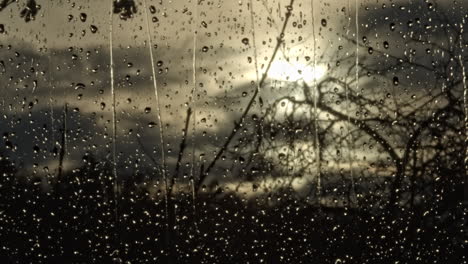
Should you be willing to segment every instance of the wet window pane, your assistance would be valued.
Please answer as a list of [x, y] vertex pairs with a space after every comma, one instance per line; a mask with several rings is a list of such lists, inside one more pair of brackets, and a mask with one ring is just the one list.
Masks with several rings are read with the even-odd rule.
[[183, 1], [147, 0], [90, 1], [0, 0], [0, 258], [3, 263], [456, 263], [465, 263], [468, 153], [468, 3], [464, 1], [342, 0], [244, 0], [240, 1], [198, 0]]

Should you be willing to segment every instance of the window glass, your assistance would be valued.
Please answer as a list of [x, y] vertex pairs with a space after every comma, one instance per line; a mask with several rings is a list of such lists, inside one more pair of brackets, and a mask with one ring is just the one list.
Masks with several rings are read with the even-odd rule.
[[311, 263], [465, 263], [468, 153], [468, 67], [468, 5], [467, 1], [363, 0], [242, 0], [238, 1], [204, 0], [177, 1], [159, 0], [67, 1], [23, 0], [0, 0], [0, 260], [4, 263]]

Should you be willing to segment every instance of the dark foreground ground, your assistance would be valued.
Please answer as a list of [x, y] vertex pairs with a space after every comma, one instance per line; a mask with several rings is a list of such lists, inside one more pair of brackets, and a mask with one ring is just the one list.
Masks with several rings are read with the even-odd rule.
[[287, 190], [250, 201], [244, 201], [237, 195], [227, 193], [199, 194], [194, 205], [191, 194], [179, 195], [166, 203], [162, 192], [153, 196], [135, 187], [124, 187], [116, 203], [111, 189], [92, 181], [79, 182], [78, 177], [69, 186], [58, 185], [47, 192], [41, 190], [39, 183], [16, 181], [3, 184], [1, 193], [0, 228], [0, 263], [455, 263], [466, 263], [466, 210], [463, 206], [463, 189], [455, 189], [412, 207], [390, 208], [379, 203], [363, 200], [359, 209], [317, 207], [313, 202], [297, 199]]

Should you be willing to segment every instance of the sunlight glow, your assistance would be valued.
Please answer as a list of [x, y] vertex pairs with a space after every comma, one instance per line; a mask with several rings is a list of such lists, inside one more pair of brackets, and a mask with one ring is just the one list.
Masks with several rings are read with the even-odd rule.
[[292, 63], [285, 61], [279, 60], [273, 62], [269, 71], [268, 74], [271, 78], [282, 81], [288, 81], [293, 82], [297, 81], [302, 80], [308, 83], [321, 78], [325, 75], [326, 71], [326, 67], [322, 65], [317, 65], [315, 69], [312, 65], [305, 65], [301, 63], [297, 62]]

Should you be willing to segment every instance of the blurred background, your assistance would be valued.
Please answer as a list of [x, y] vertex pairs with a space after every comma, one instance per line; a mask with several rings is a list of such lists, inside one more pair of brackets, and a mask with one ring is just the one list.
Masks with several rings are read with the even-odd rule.
[[10, 263], [465, 263], [466, 232], [468, 151], [467, 116], [468, 4], [463, 1], [367, 0], [328, 1], [324, 0], [170, 1], [135, 0], [91, 1], [0, 0], [0, 177], [0, 257]]

